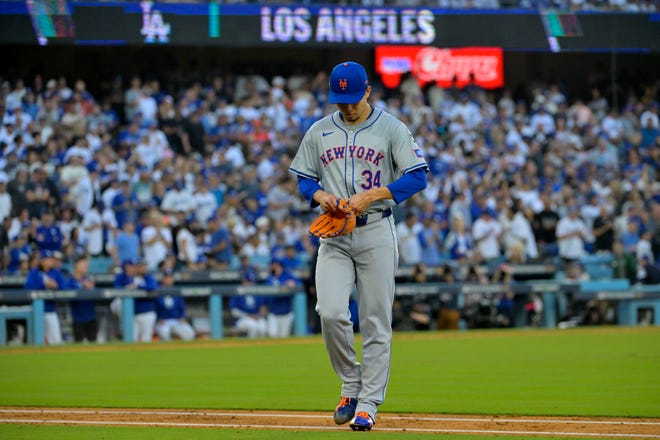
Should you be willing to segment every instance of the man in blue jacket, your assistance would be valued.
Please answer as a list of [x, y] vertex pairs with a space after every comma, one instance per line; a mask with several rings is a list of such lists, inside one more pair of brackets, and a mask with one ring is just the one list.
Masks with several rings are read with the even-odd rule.
[[54, 223], [54, 214], [48, 211], [43, 213], [40, 225], [36, 228], [35, 235], [35, 241], [39, 250], [61, 251], [63, 238], [60, 228]]
[[[29, 270], [24, 287], [27, 290], [58, 290], [63, 288], [65, 284], [65, 280], [60, 270], [56, 267], [57, 263], [54, 251], [50, 250], [42, 250], [40, 253], [40, 258], [37, 266]], [[57, 314], [55, 301], [49, 300], [44, 301], [45, 321], [45, 335], [47, 344], [53, 345], [62, 343], [62, 337], [59, 319]]]
[[137, 342], [150, 342], [153, 336], [156, 320], [156, 305], [155, 298], [150, 295], [158, 289], [158, 283], [154, 277], [147, 272], [145, 263], [142, 258], [126, 260], [123, 264], [123, 271], [117, 275], [114, 285], [116, 288], [137, 289], [146, 291], [147, 296], [135, 298], [134, 314], [134, 335]]
[[[160, 340], [171, 340], [173, 336], [182, 340], [193, 340], [195, 337], [195, 331], [186, 318], [186, 308], [184, 298], [177, 295], [164, 295], [156, 298], [156, 310], [157, 318], [156, 331]], [[161, 281], [161, 286], [166, 288], [174, 285], [174, 274], [172, 270], [168, 269], [163, 272], [163, 277]]]
[[[229, 304], [230, 312], [233, 319], [233, 329], [240, 334], [245, 334], [250, 338], [258, 338], [265, 337], [267, 333], [266, 317], [267, 313], [266, 301], [264, 297], [260, 295], [244, 294], [231, 296]], [[241, 282], [243, 286], [255, 285], [257, 281], [257, 272], [246, 268], [243, 272]]]
[[[292, 305], [293, 295], [287, 295], [281, 296], [269, 296], [266, 302], [268, 310], [267, 322], [268, 328], [268, 335], [271, 337], [287, 337], [291, 335], [294, 316]], [[272, 259], [270, 266], [270, 275], [265, 279], [265, 284], [275, 286], [284, 286], [289, 288], [293, 288], [298, 284], [298, 280], [289, 272], [285, 269], [282, 261], [277, 259]]]
[[[75, 342], [82, 342], [86, 339], [89, 342], [96, 342], [98, 329], [95, 305], [95, 301], [91, 300], [71, 300], [70, 306], [73, 324], [73, 333]], [[86, 257], [82, 257], [74, 261], [72, 277], [65, 283], [65, 288], [78, 290], [83, 289], [93, 289], [95, 284], [88, 274], [89, 261]]]

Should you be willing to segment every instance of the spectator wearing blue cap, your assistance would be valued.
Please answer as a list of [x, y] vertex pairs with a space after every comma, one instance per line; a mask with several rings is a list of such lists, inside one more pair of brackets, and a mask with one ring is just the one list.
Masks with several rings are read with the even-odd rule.
[[637, 246], [640, 239], [640, 227], [638, 222], [632, 221], [627, 224], [627, 229], [622, 235], [621, 233], [620, 239], [624, 246], [625, 252], [632, 254], [636, 254]]
[[207, 222], [207, 230], [210, 235], [208, 246], [208, 264], [210, 269], [227, 269], [231, 263], [233, 255], [232, 240], [231, 234], [228, 228], [220, 218], [214, 216]]
[[129, 221], [135, 221], [138, 215], [137, 210], [139, 203], [132, 190], [130, 181], [126, 178], [120, 179], [120, 191], [112, 198], [111, 207], [114, 212], [117, 224], [117, 227], [122, 228], [124, 222]]
[[[280, 338], [287, 337], [291, 335], [294, 318], [293, 307], [293, 295], [279, 295], [277, 296], [269, 296], [266, 301], [268, 312], [267, 318], [268, 336], [276, 338]], [[265, 285], [278, 286], [293, 289], [300, 283], [284, 266], [281, 260], [277, 259], [273, 259], [269, 266], [270, 274], [265, 280]]]
[[[146, 292], [144, 297], [139, 297], [135, 298], [134, 312], [134, 336], [136, 341], [141, 342], [150, 342], [153, 338], [156, 319], [156, 305], [155, 298], [152, 296], [158, 287], [158, 283], [154, 277], [147, 272], [145, 263], [143, 259], [138, 258], [123, 262], [122, 272], [116, 276], [114, 284], [115, 288], [122, 288], [134, 290], [143, 290]], [[116, 312], [117, 308], [115, 305], [114, 309]]]
[[47, 210], [41, 217], [41, 223], [37, 228], [35, 232], [35, 243], [40, 251], [50, 250], [51, 251], [61, 251], [62, 247], [63, 237], [59, 227], [54, 222], [54, 214]]
[[53, 181], [47, 174], [45, 169], [39, 162], [30, 167], [31, 174], [29, 180], [27, 191], [28, 200], [28, 208], [32, 217], [39, 217], [53, 206], [60, 206], [60, 196], [58, 188]]
[[22, 273], [23, 274], [27, 273], [29, 268], [28, 263], [32, 252], [32, 248], [28, 242], [28, 232], [21, 232], [15, 239], [10, 241], [8, 252], [9, 254], [7, 264], [5, 270], [10, 274]]
[[[38, 266], [29, 270], [24, 287], [27, 290], [58, 290], [64, 288], [65, 284], [65, 280], [61, 272], [57, 267], [56, 255], [54, 250], [43, 249], [39, 253]], [[62, 336], [59, 318], [57, 313], [55, 301], [49, 300], [44, 301], [45, 332], [46, 343], [50, 345], [54, 345], [62, 343]]]
[[639, 263], [638, 272], [638, 279], [639, 283], [646, 285], [655, 285], [660, 284], [660, 267], [655, 263], [652, 260], [648, 255], [644, 255], [641, 259]]
[[[161, 295], [156, 298], [156, 311], [157, 317], [156, 332], [160, 340], [167, 341], [176, 338], [187, 341], [195, 339], [195, 331], [186, 318], [186, 307], [184, 298], [178, 295]], [[161, 285], [162, 288], [172, 287], [175, 282], [174, 272], [170, 269], [165, 269], [162, 274]]]
[[300, 253], [296, 245], [292, 244], [288, 244], [284, 246], [282, 257], [277, 259], [282, 263], [284, 269], [290, 272], [303, 268], [304, 264], [300, 254], [304, 254], [304, 248]]

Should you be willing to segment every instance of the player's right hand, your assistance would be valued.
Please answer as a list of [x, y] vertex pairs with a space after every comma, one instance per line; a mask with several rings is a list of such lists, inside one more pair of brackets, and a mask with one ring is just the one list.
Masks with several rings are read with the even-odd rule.
[[339, 209], [338, 204], [339, 197], [322, 190], [318, 190], [314, 195], [314, 200], [319, 204], [323, 211], [328, 212], [332, 214], [336, 214]]

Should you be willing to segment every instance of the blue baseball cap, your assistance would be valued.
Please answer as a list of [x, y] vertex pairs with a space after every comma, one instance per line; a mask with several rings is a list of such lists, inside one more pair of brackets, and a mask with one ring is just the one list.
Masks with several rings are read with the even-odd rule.
[[329, 83], [330, 89], [328, 101], [333, 104], [354, 104], [360, 101], [363, 97], [368, 85], [368, 80], [365, 68], [360, 64], [353, 62], [343, 62], [334, 67], [331, 73]]
[[252, 282], [256, 282], [258, 278], [257, 275], [256, 271], [252, 269], [249, 269], [244, 272], [242, 277], [244, 281]]
[[55, 254], [54, 251], [45, 249], [41, 249], [43, 250], [40, 250], [40, 257], [43, 258], [55, 258]]
[[136, 257], [138, 258], [132, 258], [124, 261], [123, 265], [138, 265], [145, 264], [145, 261], [140, 257]]

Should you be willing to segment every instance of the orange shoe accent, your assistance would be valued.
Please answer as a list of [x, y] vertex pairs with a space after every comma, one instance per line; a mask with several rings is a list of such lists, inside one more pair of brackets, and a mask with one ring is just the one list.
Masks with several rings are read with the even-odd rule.
[[351, 399], [347, 397], [341, 397], [340, 401], [335, 409], [335, 411], [339, 409], [341, 407], [349, 405]]

